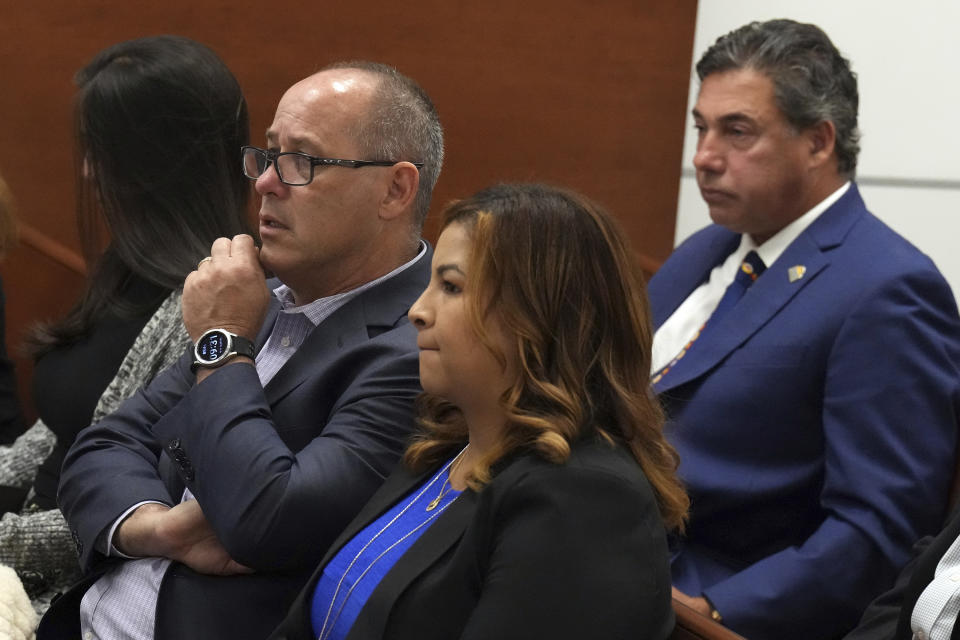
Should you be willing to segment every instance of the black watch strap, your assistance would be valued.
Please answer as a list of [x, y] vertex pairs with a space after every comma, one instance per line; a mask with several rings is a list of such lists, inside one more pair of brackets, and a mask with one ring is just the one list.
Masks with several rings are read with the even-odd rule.
[[194, 373], [200, 368], [217, 368], [235, 357], [240, 355], [255, 359], [255, 347], [251, 340], [219, 328], [215, 328], [207, 331], [200, 337], [194, 347], [194, 361], [190, 368]]

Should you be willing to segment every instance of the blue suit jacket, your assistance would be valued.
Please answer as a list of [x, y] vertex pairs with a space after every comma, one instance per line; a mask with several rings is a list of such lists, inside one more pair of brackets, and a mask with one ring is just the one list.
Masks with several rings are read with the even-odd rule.
[[[413, 401], [420, 391], [416, 332], [406, 319], [407, 310], [429, 281], [430, 250], [414, 266], [359, 295], [322, 322], [264, 388], [253, 366], [228, 365], [195, 386], [189, 353], [101, 422], [81, 432], [67, 456], [61, 479], [59, 501], [77, 542], [82, 566], [96, 578], [111, 562], [95, 549], [95, 542], [128, 507], [146, 499], [178, 504], [185, 486], [193, 492], [221, 542], [235, 560], [256, 570], [254, 575], [227, 577], [201, 576], [174, 562], [160, 590], [155, 630], [157, 638], [263, 638], [274, 627], [328, 546], [359, 511], [396, 463], [413, 425]], [[58, 637], [77, 626], [77, 608], [85, 583], [47, 613], [39, 637]], [[268, 336], [279, 306], [275, 300], [257, 342], [258, 351]]]
[[[674, 541], [673, 583], [684, 592], [708, 596], [730, 627], [753, 640], [830, 638], [853, 626], [870, 599], [890, 584], [917, 538], [936, 531], [944, 513], [954, 461], [960, 393], [960, 323], [951, 290], [930, 260], [868, 212], [854, 184], [845, 195], [805, 230], [749, 289], [737, 305], [656, 386], [669, 416], [668, 436], [681, 456], [680, 473], [692, 497], [691, 519], [685, 539]], [[648, 288], [657, 328], [739, 243], [739, 235], [712, 225], [683, 242], [652, 279]], [[787, 271], [798, 264], [807, 268], [802, 278], [791, 282]]]

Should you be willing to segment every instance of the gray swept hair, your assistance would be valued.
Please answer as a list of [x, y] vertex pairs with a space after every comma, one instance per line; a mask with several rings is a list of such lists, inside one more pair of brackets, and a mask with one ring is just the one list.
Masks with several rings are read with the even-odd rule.
[[419, 234], [429, 209], [432, 193], [441, 171], [444, 155], [443, 131], [436, 108], [429, 96], [415, 81], [388, 65], [369, 61], [356, 60], [334, 62], [320, 70], [355, 69], [373, 74], [379, 79], [369, 111], [358, 123], [358, 130], [354, 132], [361, 148], [374, 159], [421, 162], [419, 187], [414, 204], [415, 231]]
[[859, 101], [856, 74], [852, 71], [848, 60], [843, 57], [824, 32], [818, 26], [785, 19], [779, 19], [763, 22], [752, 22], [721, 36], [704, 54], [695, 66], [700, 81], [712, 74], [739, 69], [752, 69], [768, 76], [773, 83], [777, 105], [793, 127], [798, 131], [822, 121], [832, 121], [836, 130], [836, 149], [839, 173], [851, 178], [855, 177], [860, 135], [857, 122]]

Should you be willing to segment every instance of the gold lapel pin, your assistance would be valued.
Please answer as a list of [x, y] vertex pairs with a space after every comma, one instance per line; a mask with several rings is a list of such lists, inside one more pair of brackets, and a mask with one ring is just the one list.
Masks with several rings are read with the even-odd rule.
[[789, 282], [792, 283], [803, 278], [807, 268], [803, 265], [796, 265], [788, 269], [788, 274]]

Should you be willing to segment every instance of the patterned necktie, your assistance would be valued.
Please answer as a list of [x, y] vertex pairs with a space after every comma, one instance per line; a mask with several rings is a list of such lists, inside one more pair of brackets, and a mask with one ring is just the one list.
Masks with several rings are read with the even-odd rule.
[[686, 354], [694, 343], [711, 327], [715, 327], [723, 316], [730, 311], [743, 296], [747, 290], [765, 270], [766, 266], [756, 251], [751, 250], [746, 255], [737, 272], [733, 282], [729, 285], [717, 306], [708, 319], [679, 352], [675, 358], [658, 372], [652, 379], [652, 384], [657, 384]]
[[755, 280], [762, 274], [766, 267], [762, 260], [756, 252], [751, 250], [745, 257], [733, 281], [728, 287], [716, 308], [705, 324], [704, 328], [712, 323], [714, 325], [735, 306]]

